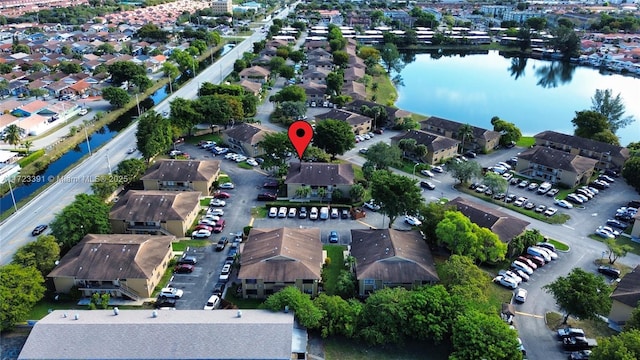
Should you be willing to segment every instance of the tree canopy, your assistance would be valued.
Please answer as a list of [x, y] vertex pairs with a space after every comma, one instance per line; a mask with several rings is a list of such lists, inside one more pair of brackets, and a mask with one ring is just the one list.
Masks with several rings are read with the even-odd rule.
[[105, 100], [109, 101], [111, 105], [117, 108], [121, 108], [125, 106], [131, 99], [127, 91], [122, 89], [118, 87], [107, 87], [102, 91], [102, 95]]
[[117, 61], [112, 64], [108, 66], [108, 70], [111, 75], [113, 85], [117, 87], [123, 84], [124, 82], [129, 81], [138, 75], [146, 76], [146, 70], [142, 65], [138, 65], [131, 61]]
[[592, 98], [592, 105], [591, 110], [598, 112], [606, 118], [608, 123], [608, 127], [611, 132], [615, 134], [621, 129], [629, 125], [635, 121], [634, 116], [629, 116], [623, 117], [626, 110], [621, 94], [619, 93], [614, 97], [611, 89], [602, 90], [597, 88], [596, 92]]
[[633, 156], [626, 161], [623, 167], [622, 171], [622, 175], [629, 185], [630, 185], [640, 192], [640, 156]]
[[316, 307], [308, 294], [301, 293], [299, 289], [293, 286], [289, 286], [268, 297], [264, 303], [264, 307], [273, 311], [281, 312], [287, 307], [292, 311], [294, 311], [297, 318], [301, 325], [311, 328], [319, 327], [322, 316], [322, 312]]
[[306, 94], [304, 88], [296, 85], [292, 85], [284, 88], [274, 95], [272, 97], [270, 100], [275, 102], [294, 101], [306, 102]]
[[482, 170], [481, 166], [478, 162], [474, 161], [458, 162], [453, 161], [448, 164], [448, 169], [452, 177], [460, 181], [460, 183], [465, 183], [469, 181], [474, 178], [477, 178], [481, 176]]
[[44, 283], [44, 279], [40, 272], [34, 267], [30, 266], [24, 267], [18, 264], [11, 264], [0, 267], [0, 302], [0, 330], [4, 331], [11, 329], [18, 323], [27, 319], [28, 314], [36, 303], [43, 297], [45, 290]]
[[501, 133], [500, 142], [501, 145], [506, 145], [517, 142], [522, 136], [520, 129], [514, 124], [501, 119], [496, 116], [491, 119], [491, 123], [496, 131]]
[[376, 170], [383, 170], [396, 165], [401, 162], [401, 157], [402, 153], [399, 147], [394, 145], [390, 145], [383, 142], [378, 142], [368, 148], [366, 155], [367, 160], [373, 164]]
[[453, 360], [476, 359], [509, 360], [523, 359], [520, 351], [516, 331], [509, 328], [509, 325], [496, 316], [487, 315], [476, 310], [471, 310], [458, 316], [453, 325], [453, 332], [452, 341], [454, 350], [449, 359]]
[[640, 330], [636, 330], [624, 331], [619, 334], [613, 336], [601, 338], [598, 339], [598, 346], [593, 349], [590, 359], [595, 360], [608, 360], [612, 359], [621, 360], [631, 360], [640, 359]]
[[170, 120], [152, 110], [151, 110], [142, 115], [139, 120], [136, 134], [137, 146], [138, 150], [142, 153], [144, 159], [148, 162], [152, 158], [170, 149], [173, 140], [172, 135], [173, 137]]
[[43, 277], [46, 277], [51, 270], [55, 267], [55, 263], [60, 257], [60, 248], [55, 237], [51, 235], [40, 235], [35, 241], [28, 243], [17, 250], [13, 257], [12, 263], [24, 267], [34, 267], [41, 273]]
[[410, 214], [416, 214], [422, 202], [421, 191], [416, 185], [416, 181], [408, 177], [395, 174], [385, 170], [378, 170], [373, 173], [371, 184], [371, 196], [381, 202], [381, 207], [380, 212], [390, 217], [389, 229], [398, 216], [405, 213]]
[[69, 249], [79, 242], [86, 234], [107, 234], [111, 232], [111, 227], [109, 221], [110, 206], [96, 195], [78, 194], [73, 202], [63, 208], [61, 212], [57, 214], [50, 226], [52, 231], [52, 235], [57, 239], [68, 249]]
[[262, 169], [273, 171], [278, 174], [286, 174], [288, 168], [287, 161], [287, 154], [295, 150], [294, 149], [290, 141], [286, 132], [279, 132], [277, 133], [267, 133], [258, 144], [264, 151], [264, 155], [263, 156], [264, 162], [260, 165]]
[[610, 296], [612, 289], [605, 281], [603, 277], [585, 271], [579, 268], [575, 268], [565, 277], [561, 276], [551, 283], [544, 286], [543, 289], [552, 295], [561, 309], [565, 312], [564, 323], [565, 325], [570, 315], [583, 319], [596, 319], [599, 315], [608, 316], [612, 303]]
[[436, 234], [440, 243], [445, 245], [454, 254], [467, 256], [477, 262], [504, 260], [507, 249], [507, 245], [501, 241], [496, 234], [471, 222], [468, 217], [458, 211], [446, 211], [443, 220], [439, 222], [436, 228]]
[[355, 138], [350, 124], [345, 121], [326, 119], [317, 123], [314, 133], [313, 141], [314, 145], [322, 149], [333, 157], [334, 159], [337, 154], [341, 155], [355, 146]]
[[385, 43], [385, 44], [380, 52], [380, 56], [385, 66], [387, 73], [391, 73], [392, 70], [396, 72], [400, 72], [404, 65], [402, 61], [401, 57], [396, 45], [392, 43]]

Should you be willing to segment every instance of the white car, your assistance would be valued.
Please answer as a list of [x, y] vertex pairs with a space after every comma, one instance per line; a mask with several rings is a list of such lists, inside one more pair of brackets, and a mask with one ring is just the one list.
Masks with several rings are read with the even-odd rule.
[[523, 281], [528, 282], [530, 279], [530, 275], [521, 270], [515, 269], [511, 270], [516, 273]]
[[295, 218], [297, 214], [297, 209], [295, 207], [291, 207], [290, 209], [289, 207], [288, 216], [290, 218]]
[[502, 276], [498, 276], [493, 279], [493, 282], [497, 283], [508, 288], [512, 289], [516, 289], [518, 286], [515, 280], [511, 278]]
[[159, 294], [159, 296], [169, 298], [181, 298], [183, 295], [183, 290], [170, 287], [166, 287], [168, 288], [162, 288]]
[[202, 229], [192, 232], [192, 238], [207, 238], [211, 236], [211, 232], [209, 230], [203, 229]]
[[233, 153], [228, 153], [223, 157], [226, 159], [231, 160], [235, 160], [238, 155], [239, 154]]
[[235, 185], [234, 184], [230, 182], [225, 182], [227, 183], [220, 184], [219, 187], [221, 189], [234, 189], [235, 187]]
[[376, 204], [374, 199], [370, 199], [369, 201], [363, 204], [363, 206], [373, 211], [377, 211], [381, 209], [380, 205]]
[[127, 150], [127, 154], [132, 154], [138, 150], [135, 148], [131, 148]]
[[548, 216], [552, 216], [556, 214], [557, 210], [556, 208], [550, 207], [549, 208], [548, 207], [544, 213], [544, 215]]
[[525, 197], [519, 197], [514, 203], [515, 206], [521, 207], [526, 203], [528, 199]]
[[421, 170], [420, 173], [425, 176], [430, 177], [434, 177], [435, 175], [431, 171], [427, 170]]
[[405, 215], [404, 220], [406, 223], [412, 226], [418, 226], [422, 225], [422, 222], [417, 218], [413, 216], [407, 215]]
[[278, 209], [275, 207], [271, 207], [269, 211], [268, 215], [270, 218], [274, 218], [278, 216]]
[[533, 269], [532, 269], [527, 265], [517, 260], [516, 260], [512, 262], [511, 267], [515, 269], [521, 270], [529, 275], [533, 274]]
[[615, 235], [603, 229], [599, 228], [595, 230], [595, 234], [596, 234], [603, 238], [607, 239], [611, 239], [615, 238]]
[[216, 309], [220, 302], [220, 299], [218, 295], [211, 295], [204, 307], [204, 310], [212, 310]]
[[244, 161], [248, 159], [246, 156], [242, 155], [238, 155], [235, 159], [235, 162], [239, 163]]
[[598, 228], [609, 232], [615, 236], [617, 236], [616, 237], [620, 235], [620, 232], [616, 230], [609, 226], [601, 226]]
[[207, 211], [207, 215], [216, 216], [224, 216], [224, 210], [219, 208], [214, 208]]
[[318, 218], [318, 211], [317, 207], [312, 207], [309, 214], [309, 219], [312, 220], [317, 220]]
[[278, 211], [277, 217], [278, 216], [280, 218], [286, 218], [287, 216], [287, 207], [280, 207]]
[[227, 281], [230, 275], [231, 269], [231, 264], [225, 264], [222, 269], [221, 274], [219, 277], [219, 280], [226, 281]]
[[522, 278], [514, 272], [509, 270], [500, 270], [497, 274], [504, 277], [508, 277], [514, 279], [518, 285], [522, 282]]
[[209, 206], [214, 207], [222, 207], [226, 206], [226, 202], [224, 200], [216, 199], [211, 199]]
[[518, 288], [515, 293], [514, 300], [518, 302], [523, 303], [526, 301], [527, 295], [528, 294], [527, 290], [522, 288]]
[[246, 163], [250, 165], [256, 167], [254, 166], [258, 166], [258, 162], [254, 159], [252, 158], [250, 158], [246, 160]]
[[573, 205], [567, 201], [565, 200], [556, 200], [555, 203], [557, 205], [564, 208], [568, 209], [572, 209], [573, 207]]
[[440, 166], [439, 166], [432, 167], [431, 171], [438, 173], [443, 173], [444, 171], [444, 169]]

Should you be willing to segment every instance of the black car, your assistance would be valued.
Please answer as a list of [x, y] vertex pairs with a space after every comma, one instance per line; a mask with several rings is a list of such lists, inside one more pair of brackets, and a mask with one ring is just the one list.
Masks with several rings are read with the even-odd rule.
[[510, 203], [515, 201], [517, 198], [518, 197], [514, 194], [509, 194], [511, 195], [506, 196], [504, 200], [506, 203]]
[[475, 182], [469, 185], [469, 189], [475, 190], [475, 189], [482, 184]]
[[195, 265], [197, 263], [197, 259], [195, 257], [191, 256], [183, 256], [183, 257], [179, 259], [177, 263], [180, 265], [187, 264], [191, 265]]
[[622, 222], [618, 220], [612, 219], [610, 219], [605, 223], [609, 226], [623, 230], [627, 228], [628, 226], [627, 224]]
[[32, 231], [32, 236], [37, 236], [43, 233], [48, 227], [48, 225], [44, 224], [43, 224], [36, 226]]
[[258, 194], [257, 199], [259, 201], [273, 201], [277, 200], [277, 196], [276, 194], [268, 193], [260, 193], [262, 194]]
[[476, 158], [477, 156], [477, 154], [476, 153], [472, 151], [469, 151], [464, 153], [464, 156], [468, 158]]
[[176, 302], [176, 298], [168, 298], [164, 296], [159, 296], [156, 301], [155, 303], [155, 307], [158, 308], [175, 308]]
[[599, 266], [598, 271], [600, 273], [607, 276], [611, 277], [615, 279], [619, 278], [621, 273], [619, 269], [609, 266]]
[[272, 189], [278, 189], [279, 185], [277, 181], [268, 181], [270, 182], [266, 182], [263, 184], [263, 188]]
[[221, 237], [219, 241], [217, 243], [215, 250], [219, 252], [219, 251], [223, 251], [229, 241], [228, 241], [227, 237]]
[[349, 211], [346, 209], [342, 209], [341, 212], [341, 218], [344, 219], [348, 219], [349, 217]]
[[569, 355], [569, 359], [572, 360], [589, 360], [592, 352], [591, 350], [580, 350], [582, 351], [577, 351], [573, 352]]
[[606, 169], [604, 172], [604, 176], [605, 175], [616, 178], [620, 176], [619, 175], [616, 171], [610, 169]]
[[222, 282], [217, 282], [214, 287], [212, 293], [212, 294], [220, 296], [222, 296], [223, 293], [226, 286], [226, 283]]

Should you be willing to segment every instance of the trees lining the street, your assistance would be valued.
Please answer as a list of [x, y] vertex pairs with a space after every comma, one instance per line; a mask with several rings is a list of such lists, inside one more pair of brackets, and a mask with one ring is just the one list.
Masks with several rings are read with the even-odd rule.
[[44, 279], [40, 272], [34, 267], [30, 266], [24, 267], [18, 264], [11, 264], [0, 267], [0, 302], [0, 331], [11, 330], [18, 323], [26, 320], [29, 313], [33, 307], [44, 295], [45, 290], [44, 283]]
[[448, 169], [452, 177], [458, 180], [462, 184], [469, 182], [472, 179], [480, 177], [482, 172], [482, 167], [478, 162], [474, 161], [469, 161], [457, 162], [453, 161], [448, 164]]
[[608, 360], [612, 359], [625, 360], [631, 360], [640, 359], [640, 330], [626, 330], [618, 334], [613, 336], [601, 338], [598, 339], [598, 346], [593, 349], [590, 359], [595, 360]]
[[33, 267], [37, 269], [43, 277], [46, 277], [51, 270], [56, 266], [56, 262], [60, 257], [60, 248], [55, 237], [51, 235], [40, 235], [35, 241], [28, 243], [17, 250], [13, 257], [12, 263], [24, 267]]
[[102, 97], [106, 100], [113, 106], [117, 108], [121, 108], [131, 101], [131, 98], [127, 91], [122, 89], [118, 87], [112, 87], [114, 86], [103, 89], [102, 93]]
[[476, 359], [509, 360], [515, 360], [522, 359], [522, 354], [520, 351], [516, 331], [509, 328], [509, 324], [503, 321], [498, 317], [485, 314], [476, 310], [471, 310], [469, 312], [459, 315], [453, 325], [453, 332], [452, 341], [454, 350], [449, 359], [453, 360]]
[[52, 222], [50, 223], [51, 233], [62, 245], [64, 250], [68, 250], [75, 245], [87, 234], [107, 234], [111, 232], [111, 228], [109, 220], [110, 205], [106, 204], [102, 199], [95, 195], [82, 194], [78, 194], [72, 203], [63, 208], [61, 212], [57, 214]]
[[169, 150], [173, 142], [171, 122], [166, 118], [151, 109], [140, 117], [136, 133], [137, 148], [141, 153], [144, 159], [148, 162], [154, 157]]

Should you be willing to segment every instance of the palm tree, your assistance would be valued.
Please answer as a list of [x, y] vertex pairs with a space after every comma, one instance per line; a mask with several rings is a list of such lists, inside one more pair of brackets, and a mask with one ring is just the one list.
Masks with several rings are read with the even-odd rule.
[[310, 186], [302, 186], [298, 188], [297, 188], [295, 192], [295, 196], [299, 198], [306, 198], [311, 193], [311, 189]]
[[415, 150], [416, 146], [417, 143], [415, 139], [411, 139], [409, 138], [407, 139], [403, 139], [399, 141], [398, 146], [402, 151], [403, 149], [403, 157], [406, 157], [406, 153], [411, 153]]
[[427, 155], [428, 151], [427, 147], [423, 144], [419, 144], [421, 145], [417, 145], [414, 151], [415, 154], [418, 159], [422, 159]]
[[461, 126], [458, 131], [458, 137], [462, 140], [461, 147], [461, 152], [464, 152], [465, 147], [464, 147], [466, 138], [467, 139], [472, 139], [473, 137], [473, 127], [469, 124], [468, 123]]
[[21, 135], [21, 131], [19, 127], [15, 124], [12, 124], [7, 127], [5, 131], [5, 141], [9, 143], [11, 145], [17, 146], [20, 142]]
[[324, 187], [319, 187], [317, 191], [317, 196], [320, 197], [321, 201], [322, 203], [327, 194], [327, 189]]
[[26, 149], [27, 154], [29, 154], [29, 151], [32, 146], [33, 146], [33, 142], [30, 140], [26, 140], [22, 142], [22, 146]]

